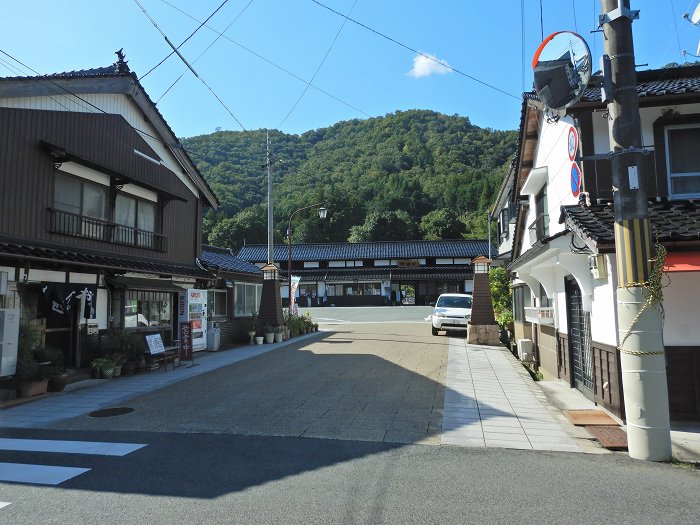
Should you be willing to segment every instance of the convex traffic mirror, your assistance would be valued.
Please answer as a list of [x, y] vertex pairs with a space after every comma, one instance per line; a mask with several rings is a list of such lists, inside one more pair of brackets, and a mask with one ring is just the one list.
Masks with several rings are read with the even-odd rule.
[[582, 96], [591, 76], [592, 71], [590, 50], [584, 39], [579, 35], [572, 32], [564, 31], [555, 33], [546, 38], [538, 48], [533, 59], [534, 81], [536, 91], [542, 102], [551, 109], [565, 109], [576, 103]]

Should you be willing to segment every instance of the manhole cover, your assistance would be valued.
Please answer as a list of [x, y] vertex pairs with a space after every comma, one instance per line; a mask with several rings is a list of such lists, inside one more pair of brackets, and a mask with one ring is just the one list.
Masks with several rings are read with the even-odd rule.
[[96, 411], [89, 413], [89, 417], [112, 417], [121, 415], [129, 413], [134, 411], [134, 409], [129, 407], [113, 407], [115, 408], [110, 408]]

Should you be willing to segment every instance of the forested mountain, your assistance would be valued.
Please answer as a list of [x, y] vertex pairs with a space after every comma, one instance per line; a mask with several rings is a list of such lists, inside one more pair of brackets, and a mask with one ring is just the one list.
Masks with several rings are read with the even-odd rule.
[[[515, 131], [495, 131], [472, 125], [467, 117], [449, 116], [425, 110], [410, 110], [372, 119], [347, 121], [296, 136], [271, 130], [270, 139], [273, 162], [275, 231], [276, 242], [282, 241], [291, 214], [297, 209], [322, 201], [330, 211], [324, 222], [311, 210], [295, 215], [293, 242], [322, 242], [421, 239], [486, 238], [486, 215], [515, 150], [517, 135]], [[242, 132], [220, 131], [212, 134], [183, 139], [183, 144], [221, 201], [221, 209], [205, 217], [205, 232], [210, 243], [237, 249], [244, 243], [266, 243], [266, 180], [264, 131]]]

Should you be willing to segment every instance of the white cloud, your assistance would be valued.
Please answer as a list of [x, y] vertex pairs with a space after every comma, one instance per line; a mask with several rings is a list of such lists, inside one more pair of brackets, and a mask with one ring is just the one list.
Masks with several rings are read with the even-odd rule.
[[415, 78], [426, 77], [435, 74], [446, 74], [451, 72], [450, 65], [444, 60], [438, 59], [435, 55], [426, 54], [422, 55], [416, 55], [413, 60], [413, 66], [408, 75]]

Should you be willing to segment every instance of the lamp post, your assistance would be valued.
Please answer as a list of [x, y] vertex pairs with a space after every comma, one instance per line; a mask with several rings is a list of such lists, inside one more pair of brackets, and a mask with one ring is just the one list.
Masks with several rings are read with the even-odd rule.
[[289, 219], [287, 232], [288, 244], [288, 265], [287, 269], [288, 273], [288, 282], [289, 302], [290, 316], [292, 312], [292, 307], [293, 295], [291, 283], [292, 273], [292, 219], [299, 212], [313, 208], [318, 207], [318, 214], [320, 219], [325, 219], [328, 211], [323, 205], [325, 203], [318, 203], [295, 210], [291, 215]]

